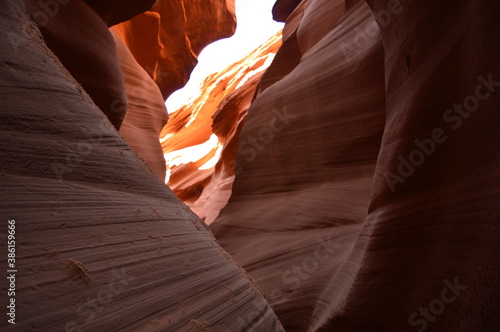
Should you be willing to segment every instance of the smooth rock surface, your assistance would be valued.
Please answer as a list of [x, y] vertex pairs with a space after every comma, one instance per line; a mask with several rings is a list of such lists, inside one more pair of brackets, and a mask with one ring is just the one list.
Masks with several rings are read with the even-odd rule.
[[168, 113], [160, 90], [154, 81], [135, 59], [132, 54], [124, 43], [113, 28], [111, 31], [117, 46], [117, 53], [124, 77], [126, 90], [128, 101], [128, 107], [126, 115], [120, 128], [120, 133], [131, 147], [146, 161], [156, 175], [163, 181], [165, 180], [166, 170], [165, 160], [159, 139], [160, 132], [168, 119]]
[[272, 11], [273, 15], [273, 19], [280, 22], [286, 22], [287, 19], [290, 15], [301, 2], [303, 0], [277, 0], [274, 6]]
[[[226, 1], [206, 0], [202, 1], [188, 0], [159, 0], [151, 10], [117, 26], [122, 38], [138, 61], [153, 78], [160, 88], [165, 99], [173, 92], [185, 85], [191, 72], [197, 63], [197, 57], [205, 46], [219, 39], [232, 36], [236, 28], [236, 19], [234, 11], [234, 1]], [[154, 32], [157, 27], [158, 32]]]
[[[107, 24], [109, 27], [125, 21], [129, 20], [135, 16], [151, 9], [151, 7], [159, 0], [129, 0], [125, 1], [119, 0], [84, 0], [88, 5], [92, 7]], [[59, 2], [72, 1], [74, 0], [57, 0]]]

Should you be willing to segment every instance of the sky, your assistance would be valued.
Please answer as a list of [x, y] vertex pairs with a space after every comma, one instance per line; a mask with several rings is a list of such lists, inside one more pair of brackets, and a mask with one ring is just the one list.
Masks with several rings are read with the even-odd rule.
[[202, 52], [198, 58], [198, 64], [192, 73], [189, 81], [185, 87], [173, 93], [167, 100], [166, 104], [168, 112], [171, 113], [175, 111], [183, 105], [187, 103], [190, 98], [195, 98], [198, 94], [201, 82], [209, 75], [222, 70], [230, 65], [246, 56], [263, 43], [283, 27], [283, 23], [278, 23], [273, 20], [271, 11], [276, 0], [236, 0], [237, 28], [235, 34], [231, 37], [217, 41], [207, 46]]

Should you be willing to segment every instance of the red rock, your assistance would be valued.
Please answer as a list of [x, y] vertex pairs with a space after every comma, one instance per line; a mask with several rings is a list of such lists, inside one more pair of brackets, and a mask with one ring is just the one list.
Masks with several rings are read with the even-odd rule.
[[[115, 0], [85, 0], [85, 2], [97, 12], [100, 17], [106, 22], [109, 27], [131, 19], [135, 16], [146, 11], [150, 10], [153, 5], [158, 1], [156, 0], [129, 0], [125, 1]], [[71, 0], [57, 0], [58, 2], [69, 1], [73, 1]]]
[[300, 22], [294, 32], [285, 26], [286, 36], [283, 45], [266, 74], [265, 88], [261, 88], [250, 108], [239, 138], [237, 159], [238, 169], [229, 202], [210, 226], [219, 242], [249, 273], [259, 284], [287, 331], [308, 331], [318, 320], [313, 314], [323, 293], [349, 256], [367, 215], [373, 178], [385, 121], [384, 55], [380, 36], [370, 39], [364, 49], [353, 55], [349, 64], [339, 44], [351, 41], [356, 28], [375, 23], [370, 8], [361, 0], [344, 10], [339, 1], [309, 1], [294, 11], [293, 15], [321, 22], [327, 18], [338, 18], [329, 32], [308, 22]]
[[40, 28], [47, 46], [57, 56], [64, 66], [81, 85], [90, 96], [94, 102], [118, 130], [125, 115], [127, 106], [127, 101], [121, 69], [116, 57], [116, 48], [112, 37], [106, 25], [98, 15], [82, 0], [72, 0], [63, 4], [53, 1], [56, 5], [52, 7], [46, 7], [50, 1], [26, 0], [26, 7]]
[[[216, 136], [223, 149], [211, 150], [200, 159], [175, 169], [171, 175], [178, 194], [209, 222], [230, 199], [211, 226], [217, 241], [203, 223], [157, 178], [162, 174], [156, 137], [165, 117], [162, 99], [187, 80], [198, 53], [208, 41], [234, 30], [234, 7], [226, 2], [162, 1], [153, 9], [114, 29], [120, 63], [107, 25], [128, 17], [150, 2], [128, 2], [121, 11], [112, 1], [93, 3], [100, 16], [81, 0], [59, 6], [53, 16], [45, 8], [49, 1], [26, 1], [31, 13], [42, 29], [43, 36], [25, 11], [22, 0], [0, 2], [0, 103], [1, 214], [5, 220], [16, 220], [17, 309], [18, 330], [177, 331], [283, 331], [276, 314], [288, 331], [466, 331], [497, 332], [500, 328], [499, 259], [499, 124], [500, 42], [496, 36], [500, 4], [486, 0], [454, 2], [363, 0], [279, 0], [274, 16], [286, 21], [282, 46], [260, 81], [258, 73], [240, 85], [250, 70], [262, 68], [262, 58], [244, 59], [223, 76], [210, 76], [212, 104], [180, 112], [167, 127], [173, 135], [163, 148], [180, 149]], [[143, 162], [106, 119], [105, 113], [118, 128], [125, 109], [125, 92], [130, 101], [121, 132], [150, 166]], [[214, 167], [199, 171], [220, 152], [222, 157]], [[120, 114], [111, 113], [114, 100], [120, 105]], [[253, 279], [218, 244], [230, 252]], [[7, 320], [0, 321], [0, 330], [7, 330]], [[250, 60], [251, 68], [236, 71]], [[7, 267], [5, 254], [0, 264]]]
[[[162, 0], [150, 11], [139, 15], [128, 21], [113, 27], [115, 37], [119, 37], [121, 41], [117, 40], [120, 62], [124, 72], [129, 101], [128, 114], [120, 131], [127, 141], [149, 165], [161, 179], [165, 179], [165, 162], [159, 141], [158, 135], [166, 120], [165, 109], [163, 102], [172, 92], [184, 86], [197, 61], [197, 56], [206, 45], [220, 38], [228, 37], [234, 33], [235, 27], [234, 4], [230, 2], [204, 1], [203, 3], [191, 1], [170, 1]], [[158, 95], [158, 88], [153, 86], [153, 82], [159, 86], [161, 95]]]
[[146, 71], [151, 76], [153, 76], [155, 67], [156, 67], [162, 47], [159, 39], [160, 33], [160, 14], [149, 11], [138, 15], [130, 20], [121, 24], [117, 25], [112, 28], [115, 32], [122, 40], [126, 45], [136, 60]]
[[273, 19], [279, 22], [286, 22], [287, 19], [290, 15], [301, 2], [303, 0], [277, 0], [274, 6], [272, 11], [273, 15]]
[[[203, 83], [202, 92], [197, 99], [172, 114], [170, 120], [161, 133], [163, 149], [169, 166], [169, 187], [207, 223], [212, 222], [222, 207], [226, 204], [230, 194], [234, 175], [234, 161], [237, 148], [237, 138], [262, 73], [267, 67], [281, 44], [281, 37], [279, 32], [245, 58], [231, 65], [225, 70], [210, 76]], [[211, 143], [203, 154], [199, 153], [185, 159], [182, 163], [174, 158], [180, 154], [186, 154], [197, 146]], [[206, 166], [209, 162], [214, 165]]]
[[168, 115], [161, 92], [154, 81], [135, 59], [127, 47], [113, 29], [112, 33], [117, 46], [119, 60], [124, 76], [126, 89], [128, 100], [128, 108], [127, 113], [120, 128], [120, 133], [131, 147], [138, 152], [139, 156], [144, 159], [159, 178], [164, 181], [166, 172], [165, 162], [162, 149], [159, 140], [159, 134], [168, 119]]
[[[184, 86], [188, 80], [191, 72], [197, 63], [197, 57], [205, 46], [219, 39], [232, 36], [236, 27], [236, 20], [234, 12], [234, 1], [224, 1], [206, 0], [202, 2], [178, 0], [174, 1], [166, 0], [159, 0], [149, 13], [142, 14], [127, 22], [120, 24], [117, 28], [122, 38], [138, 61], [154, 79], [160, 88], [165, 99], [174, 91]], [[159, 31], [155, 32], [158, 27]]]
[[[500, 10], [500, 5], [491, 1], [463, 2], [368, 1], [372, 11], [361, 1], [332, 1], [305, 0], [287, 17], [283, 46], [263, 78], [240, 135], [237, 161], [241, 170], [236, 176], [229, 202], [210, 226], [219, 242], [258, 282], [287, 331], [498, 331], [500, 327], [497, 309], [500, 305], [498, 286], [500, 261], [498, 211], [500, 162], [498, 141], [500, 68], [497, 57], [500, 41], [492, 36]], [[286, 127], [268, 138], [263, 134], [272, 128], [273, 111], [281, 110]], [[374, 16], [378, 21], [381, 33], [376, 28]]]
[[[499, 230], [500, 164], [498, 131], [500, 99], [498, 91], [500, 84], [485, 84], [483, 80], [500, 82], [500, 64], [498, 60], [500, 41], [492, 31], [497, 31], [500, 3], [480, 0], [472, 2], [420, 2], [401, 1], [399, 7], [388, 1], [369, 1], [373, 12], [379, 19], [385, 51], [385, 68], [387, 101], [386, 124], [372, 189], [370, 209], [355, 247], [343, 269], [331, 280], [331, 284], [319, 299], [315, 314], [318, 319], [312, 331], [352, 330], [356, 331], [377, 329], [387, 331], [499, 331], [500, 319], [497, 313], [500, 306], [499, 278], [500, 272], [500, 234]], [[422, 155], [422, 165], [414, 166], [414, 171], [403, 169], [404, 160], [417, 160]], [[452, 111], [455, 105], [464, 105], [461, 115]], [[429, 313], [426, 319], [419, 308]]]
[[[258, 328], [267, 331], [283, 331], [279, 322], [258, 289], [227, 253], [221, 249], [205, 226], [148, 168], [129, 147], [86, 93], [46, 45], [36, 25], [31, 21], [21, 0], [0, 2], [0, 30], [6, 32], [0, 35], [0, 100], [2, 107], [0, 126], [1, 215], [3, 220], [16, 220], [16, 318], [15, 331], [60, 331], [64, 330], [125, 331], [153, 330], [170, 331], [190, 331], [194, 330], [233, 331]], [[0, 321], [0, 330], [10, 330], [14, 327], [5, 318]], [[5, 269], [8, 255], [2, 253], [0, 263]], [[3, 281], [0, 291], [7, 295], [7, 283]]]

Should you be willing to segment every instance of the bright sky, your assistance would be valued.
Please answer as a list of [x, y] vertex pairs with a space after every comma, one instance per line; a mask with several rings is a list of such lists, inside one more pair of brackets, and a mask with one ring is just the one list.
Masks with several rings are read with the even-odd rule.
[[263, 43], [283, 27], [283, 23], [278, 23], [273, 20], [271, 11], [276, 0], [236, 0], [237, 29], [233, 37], [213, 42], [203, 50], [198, 59], [198, 64], [195, 68], [188, 83], [184, 88], [177, 91], [168, 98], [166, 103], [168, 112], [172, 113], [183, 105], [187, 103], [190, 98], [195, 98], [198, 94], [201, 82], [210, 74], [220, 71], [247, 55]]

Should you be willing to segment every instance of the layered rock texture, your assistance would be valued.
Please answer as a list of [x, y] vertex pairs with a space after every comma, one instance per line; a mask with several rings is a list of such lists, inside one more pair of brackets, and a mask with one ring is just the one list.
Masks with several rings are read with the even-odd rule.
[[91, 97], [93, 101], [108, 118], [117, 130], [119, 129], [127, 111], [127, 97], [125, 91], [123, 77], [119, 62], [116, 56], [117, 51], [112, 37], [108, 31], [108, 26], [95, 11], [82, 0], [66, 1], [63, 5], [56, 1], [25, 0], [26, 6], [31, 16], [38, 26], [48, 47], [58, 58], [64, 66], [81, 85]]
[[206, 45], [218, 39], [231, 36], [235, 30], [234, 2], [205, 1], [202, 3], [194, 1], [173, 1], [161, 0], [149, 11], [140, 14], [127, 21], [113, 27], [112, 32], [117, 46], [120, 64], [123, 71], [128, 99], [128, 112], [119, 131], [127, 141], [149, 165], [155, 174], [161, 179], [165, 180], [166, 168], [162, 150], [158, 138], [161, 130], [168, 118], [164, 102], [171, 93], [185, 85], [197, 61], [197, 57]]
[[233, 64], [224, 71], [209, 76], [201, 85], [201, 94], [190, 103], [171, 114], [170, 120], [160, 135], [167, 166], [167, 185], [207, 223], [212, 222], [222, 207], [226, 204], [230, 194], [235, 172], [234, 162], [238, 147], [238, 138], [258, 83], [265, 69], [269, 66], [281, 44], [281, 32], [278, 33], [239, 62]]
[[282, 47], [261, 82], [240, 135], [236, 163], [240, 169], [235, 178], [229, 203], [210, 226], [218, 240], [259, 284], [287, 331], [499, 331], [500, 324], [496, 309], [500, 306], [499, 159], [498, 139], [500, 70], [496, 55], [500, 48], [500, 42], [493, 34], [500, 11], [500, 4], [489, 1], [467, 2], [365, 1], [332, 1], [304, 0], [289, 15], [291, 1], [279, 1], [275, 8], [275, 18], [287, 16]]
[[[371, 189], [385, 123], [384, 54], [381, 37], [372, 14], [367, 4], [361, 1], [354, 2], [347, 6], [338, 1], [308, 1], [295, 10], [285, 28], [283, 45], [260, 85], [258, 95], [250, 108], [239, 138], [239, 152], [236, 159], [238, 170], [229, 202], [210, 226], [222, 246], [235, 257], [259, 283], [274, 309], [288, 331], [306, 331], [318, 322], [323, 313], [317, 314], [319, 300], [332, 301], [325, 293], [333, 279], [342, 269], [352, 251], [367, 216], [371, 195]], [[373, 36], [367, 39], [364, 48], [346, 57], [340, 45], [352, 42], [355, 30], [369, 26], [373, 29]]]
[[[496, 36], [500, 6], [496, 1], [326, 0], [278, 0], [273, 9], [274, 18], [287, 23], [282, 33], [224, 72], [208, 77], [198, 100], [171, 115], [168, 125], [164, 99], [186, 82], [203, 45], [234, 32], [234, 4], [229, 1], [111, 1], [0, 1], [0, 118], [1, 217], [5, 221], [16, 220], [16, 325], [0, 320], [0, 330], [31, 331], [292, 331], [296, 332], [433, 331], [496, 332], [500, 330], [500, 162], [498, 128], [500, 121], [500, 41]], [[163, 182], [168, 171], [168, 184], [206, 223], [185, 206]], [[195, 158], [189, 153], [201, 149], [203, 153]], [[0, 265], [7, 267], [5, 249]], [[3, 295], [12, 282], [1, 285]], [[4, 309], [12, 300], [2, 297]]]
[[[217, 243], [206, 227], [158, 178], [127, 144], [77, 80], [78, 76], [65, 68], [62, 60], [50, 50], [40, 30], [30, 17], [22, 0], [0, 2], [0, 28], [7, 33], [0, 34], [0, 66], [1, 136], [0, 145], [1, 199], [2, 237], [6, 240], [7, 220], [15, 220], [16, 241], [15, 278], [15, 325], [8, 324], [6, 315], [0, 322], [0, 331], [232, 331], [252, 328], [255, 324], [267, 331], [282, 331], [280, 323], [257, 287], [234, 261]], [[109, 50], [114, 48], [113, 40], [103, 21], [87, 7], [75, 0], [79, 13], [89, 13], [86, 29], [94, 25], [102, 36], [94, 47], [97, 53], [107, 51], [98, 48], [101, 40], [110, 40]], [[79, 24], [73, 16], [54, 18], [61, 21], [61, 28]], [[109, 52], [108, 63], [116, 64], [108, 69], [120, 69], [117, 55]], [[0, 259], [6, 279], [7, 254], [3, 239], [2, 246], [5, 250]], [[2, 282], [1, 291], [5, 296], [12, 282]], [[2, 308], [12, 301], [2, 295]], [[251, 320], [242, 321], [255, 312]]]

